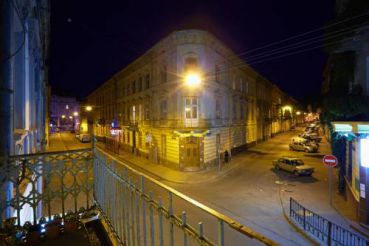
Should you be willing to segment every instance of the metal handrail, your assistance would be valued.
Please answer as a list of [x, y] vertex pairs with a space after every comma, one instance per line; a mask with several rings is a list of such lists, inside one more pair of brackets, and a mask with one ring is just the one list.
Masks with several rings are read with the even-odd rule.
[[249, 238], [253, 238], [267, 245], [278, 245], [277, 243], [270, 239], [260, 234], [245, 226], [231, 218], [219, 212], [184, 194], [167, 185], [166, 185], [155, 179], [129, 166], [105, 151], [101, 147], [96, 147], [98, 150], [115, 162], [123, 164], [126, 169], [135, 174], [142, 177], [147, 180], [156, 185], [168, 191], [172, 194], [185, 201], [204, 211], [227, 224], [232, 228], [238, 231]]
[[309, 233], [314, 236], [315, 240], [326, 245], [339, 245], [346, 246], [344, 245], [359, 246], [365, 246], [369, 245], [369, 240], [362, 237], [334, 223], [306, 208], [299, 203], [290, 196], [290, 217], [297, 223], [301, 226], [303, 230]]

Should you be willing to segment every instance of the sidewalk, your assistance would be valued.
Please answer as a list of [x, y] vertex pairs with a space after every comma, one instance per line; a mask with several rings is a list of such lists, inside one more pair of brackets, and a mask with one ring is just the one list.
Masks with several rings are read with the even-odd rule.
[[145, 173], [147, 173], [154, 177], [158, 180], [162, 180], [174, 183], [183, 184], [198, 184], [212, 181], [225, 176], [240, 166], [242, 162], [237, 156], [233, 157], [231, 161], [227, 164], [222, 166], [220, 171], [217, 167], [210, 170], [206, 170], [193, 172], [188, 172], [178, 171], [162, 165], [154, 163], [145, 158], [133, 155], [124, 151], [120, 151], [118, 155], [115, 153], [106, 149], [103, 143], [97, 143], [97, 147], [112, 154], [123, 162]]

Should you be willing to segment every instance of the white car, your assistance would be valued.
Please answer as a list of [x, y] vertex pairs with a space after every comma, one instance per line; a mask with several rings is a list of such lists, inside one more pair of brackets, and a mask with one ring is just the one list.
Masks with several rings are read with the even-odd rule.
[[309, 166], [305, 165], [301, 159], [293, 157], [283, 157], [273, 161], [274, 168], [277, 170], [284, 170], [292, 173], [297, 176], [304, 175], [311, 176], [315, 169]]

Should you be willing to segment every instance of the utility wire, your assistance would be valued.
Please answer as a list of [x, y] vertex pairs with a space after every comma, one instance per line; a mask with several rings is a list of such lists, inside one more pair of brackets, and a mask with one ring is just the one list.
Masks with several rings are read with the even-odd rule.
[[[364, 16], [368, 16], [369, 14], [369, 13], [364, 13], [366, 14], [357, 15], [338, 22], [333, 23], [320, 28], [314, 29], [310, 31], [297, 35], [278, 41], [259, 47], [248, 51], [237, 54], [234, 54], [238, 57], [233, 59], [234, 60], [241, 59], [240, 56], [243, 56], [247, 54], [252, 53], [257, 50], [259, 50], [279, 44], [289, 40], [297, 39], [296, 38], [305, 36], [308, 34], [313, 33], [326, 28], [330, 27], [356, 19]], [[325, 37], [327, 38], [333, 34], [341, 32], [343, 30], [350, 30], [350, 28], [356, 27], [362, 25], [362, 22], [361, 24], [353, 25], [352, 26], [328, 33], [327, 35], [320, 35], [316, 37], [309, 38], [308, 40], [301, 41], [277, 48], [273, 50], [272, 51], [282, 49], [298, 44]], [[271, 51], [264, 51], [258, 55], [254, 55], [256, 56], [267, 53]], [[227, 65], [223, 65], [219, 68], [227, 67]]]
[[7, 57], [2, 60], [2, 63], [5, 62], [13, 57], [19, 53], [23, 47], [25, 43], [26, 30], [22, 19], [20, 15], [19, 10], [14, 0], [9, 0], [16, 13], [18, 17], [22, 27], [23, 39], [22, 43], [15, 52], [11, 54]]
[[238, 56], [240, 56], [254, 52], [258, 50], [272, 46], [278, 44], [301, 37], [305, 36], [312, 33], [331, 27], [359, 18], [364, 16], [368, 16], [369, 14], [369, 13], [365, 13], [363, 14], [357, 15], [350, 18], [345, 19], [341, 21], [335, 22], [331, 24], [311, 30], [307, 32], [296, 35], [285, 39], [274, 42], [271, 43], [260, 47], [239, 53]]
[[[312, 44], [317, 43], [323, 40], [317, 40], [312, 42], [308, 42], [304, 44], [296, 46], [291, 46], [290, 44], [291, 47], [275, 49], [275, 51], [269, 52], [271, 53], [265, 52], [261, 53], [260, 55], [252, 56], [253, 59], [246, 61], [242, 60], [236, 63], [230, 65], [226, 65], [221, 68], [218, 72], [218, 73], [222, 73], [227, 71], [230, 68], [236, 68], [245, 66], [246, 68], [248, 65], [257, 64], [266, 61], [274, 60], [274, 59], [283, 57], [295, 54], [304, 53], [302, 52], [313, 50], [321, 47], [330, 46], [334, 44], [342, 42], [344, 40], [348, 40], [352, 38], [347, 38], [345, 39], [340, 40], [333, 42], [328, 42], [328, 43], [317, 46], [311, 47], [313, 48], [304, 49], [300, 51], [290, 52], [283, 56], [283, 52], [293, 50], [297, 48], [307, 47]], [[339, 37], [348, 33], [353, 32], [350, 30], [348, 30], [335, 35], [328, 35], [328, 37], [324, 40], [328, 40]], [[343, 29], [344, 30], [353, 28], [353, 26]], [[282, 53], [282, 55], [278, 56], [274, 56], [272, 55], [277, 55]], [[369, 22], [367, 22], [363, 24], [368, 24]], [[363, 25], [362, 23], [358, 26]], [[260, 59], [262, 58], [267, 58], [265, 59]]]
[[[257, 55], [251, 56], [245, 59], [248, 61], [248, 59], [252, 59], [260, 57], [267, 56], [277, 53], [306, 46], [326, 40], [330, 40], [334, 38], [340, 37], [353, 32], [353, 28], [356, 27], [367, 24], [369, 24], [369, 22], [366, 22], [355, 26], [351, 26], [329, 34], [324, 37], [316, 37], [302, 41], [289, 45], [269, 51], [262, 52]], [[334, 33], [338, 33], [334, 35], [332, 35]]]

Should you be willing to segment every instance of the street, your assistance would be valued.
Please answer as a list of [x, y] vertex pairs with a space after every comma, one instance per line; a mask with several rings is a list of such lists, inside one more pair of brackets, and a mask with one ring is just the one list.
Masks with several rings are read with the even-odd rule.
[[[244, 224], [284, 245], [305, 244], [311, 243], [296, 233], [284, 218], [281, 202], [288, 208], [290, 195], [310, 209], [338, 224], [346, 223], [329, 204], [327, 176], [327, 169], [322, 162], [322, 157], [329, 152], [329, 145], [324, 139], [321, 145], [319, 153], [310, 154], [303, 152], [289, 151], [288, 146], [291, 138], [297, 135], [302, 130], [297, 130], [281, 134], [234, 157], [232, 161], [243, 162], [240, 166], [226, 176], [213, 182], [199, 185], [169, 184], [180, 191], [238, 220]], [[313, 167], [315, 171], [311, 177], [296, 177], [284, 171], [277, 171], [272, 168], [272, 161], [283, 156], [293, 156], [301, 158], [305, 163]]]
[[50, 145], [48, 149], [48, 152], [59, 151], [64, 151], [78, 149], [87, 148], [91, 147], [91, 143], [84, 143], [80, 142], [76, 137], [75, 139], [75, 134], [73, 134], [69, 132], [61, 132], [59, 133], [54, 133], [50, 135]]
[[[299, 134], [302, 129], [280, 134], [265, 142], [260, 143], [243, 153], [233, 156], [230, 165], [238, 165], [233, 170], [225, 175], [214, 180], [195, 184], [183, 184], [160, 180], [164, 183], [216, 210], [223, 213], [256, 231], [284, 245], [308, 245], [312, 242], [300, 234], [290, 225], [284, 216], [282, 208], [283, 205], [288, 216], [289, 198], [291, 196], [308, 208], [338, 224], [347, 224], [329, 204], [327, 173], [327, 169], [322, 162], [322, 157], [329, 152], [329, 144], [323, 139], [319, 153], [310, 153], [291, 151], [287, 148], [291, 138]], [[272, 161], [283, 156], [292, 156], [301, 158], [307, 164], [314, 167], [315, 171], [311, 177], [298, 177], [281, 170], [277, 171], [272, 168]], [[75, 138], [73, 134], [66, 132], [52, 135], [50, 146], [52, 151], [58, 150], [64, 150], [91, 147], [90, 143], [82, 143]], [[198, 211], [187, 204], [181, 203], [181, 209], [187, 211], [189, 215], [198, 215]], [[166, 197], [163, 192], [152, 187], [156, 197]], [[148, 171], [148, 175], [158, 178]]]

